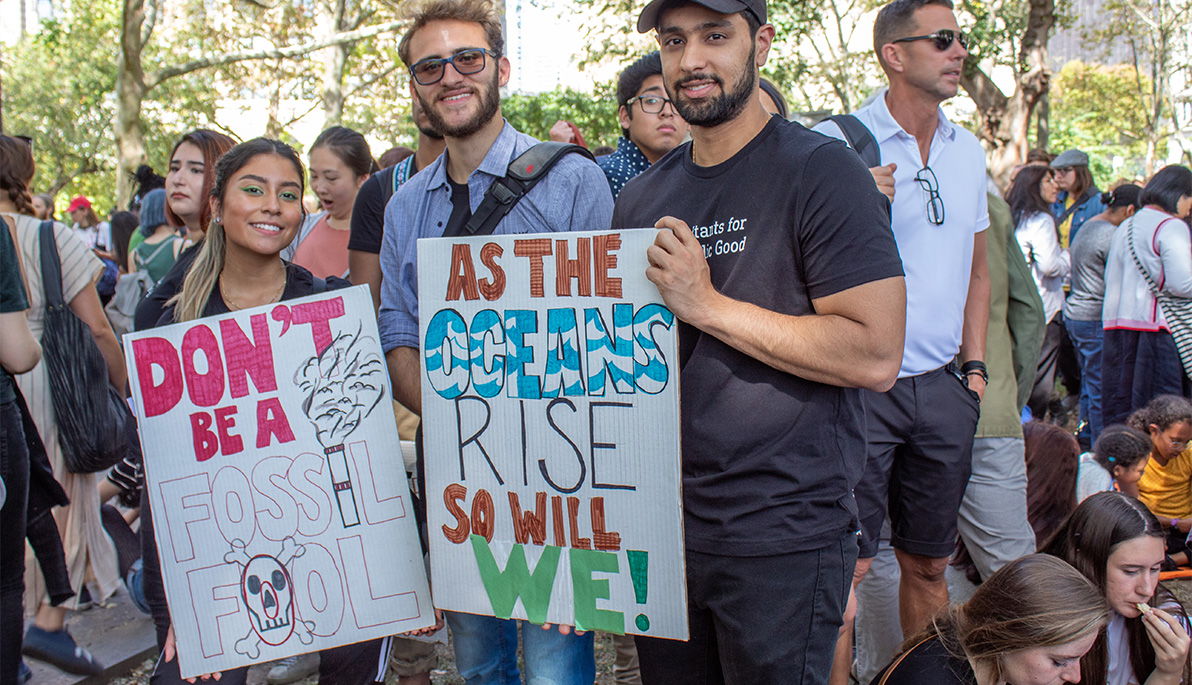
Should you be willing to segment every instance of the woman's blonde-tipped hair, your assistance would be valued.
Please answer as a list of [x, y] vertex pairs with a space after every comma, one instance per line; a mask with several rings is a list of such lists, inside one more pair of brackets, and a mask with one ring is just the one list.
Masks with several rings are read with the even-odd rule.
[[996, 677], [1002, 678], [1002, 655], [1033, 648], [1065, 645], [1098, 633], [1109, 619], [1109, 609], [1101, 592], [1090, 580], [1064, 561], [1047, 554], [1033, 554], [1013, 561], [995, 573], [979, 587], [967, 603], [950, 607], [938, 616], [926, 633], [911, 639], [915, 642], [936, 635], [953, 655], [991, 666]]
[[[167, 306], [174, 306], [174, 322], [190, 321], [202, 317], [210, 296], [217, 286], [225, 261], [226, 236], [220, 217], [212, 217], [208, 226], [205, 240], [178, 293], [168, 301]], [[222, 204], [225, 198], [229, 179], [252, 159], [260, 155], [273, 154], [289, 161], [295, 168], [301, 188], [299, 192], [300, 197], [305, 189], [305, 169], [299, 156], [293, 148], [280, 141], [263, 138], [257, 138], [235, 146], [222, 155], [216, 163], [215, 176], [209, 199], [217, 199]]]

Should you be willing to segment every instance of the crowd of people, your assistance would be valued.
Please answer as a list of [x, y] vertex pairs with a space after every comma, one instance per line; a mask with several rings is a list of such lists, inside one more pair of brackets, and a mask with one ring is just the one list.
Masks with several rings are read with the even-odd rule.
[[[949, 0], [893, 0], [875, 15], [873, 44], [888, 84], [857, 111], [807, 129], [791, 121], [780, 87], [759, 77], [775, 35], [764, 0], [652, 0], [641, 9], [635, 28], [657, 36], [659, 50], [636, 58], [620, 75], [615, 99], [622, 133], [615, 148], [588, 151], [578, 127], [559, 121], [550, 138], [576, 145], [490, 229], [498, 234], [655, 227], [646, 275], [679, 321], [686, 578], [651, 582], [686, 583], [690, 640], [614, 636], [618, 683], [1148, 683], [1192, 683], [1192, 622], [1159, 573], [1189, 565], [1192, 527], [1192, 170], [1179, 165], [1097, 189], [1087, 152], [1033, 150], [1002, 190], [989, 174], [978, 138], [947, 119], [939, 105], [956, 95], [969, 44]], [[61, 222], [53, 195], [33, 193], [33, 154], [26, 140], [0, 137], [0, 477], [0, 683], [25, 683], [31, 676], [22, 654], [79, 674], [102, 674], [104, 666], [70, 637], [68, 616], [109, 598], [121, 585], [154, 622], [160, 654], [151, 683], [181, 682], [151, 507], [143, 494], [143, 463], [171, 455], [141, 453], [135, 434], [111, 470], [77, 472], [40, 341], [57, 290], [104, 362], [104, 383], [128, 392], [119, 335], [366, 283], [373, 297], [402, 439], [415, 440], [421, 412], [417, 239], [461, 235], [512, 160], [538, 143], [501, 116], [500, 89], [510, 77], [499, 17], [485, 0], [427, 0], [417, 4], [398, 50], [408, 72], [418, 147], [388, 150], [377, 163], [363, 135], [340, 125], [320, 133], [304, 160], [286, 143], [198, 129], [177, 140], [161, 177], [142, 165], [131, 205], [101, 222], [87, 197], [73, 197]], [[593, 633], [447, 611], [455, 665], [467, 683], [591, 683], [596, 679]], [[322, 683], [379, 683], [391, 667], [402, 684], [428, 683], [437, 659], [434, 643], [398, 636], [285, 658], [269, 671], [269, 683], [293, 682], [318, 671]], [[713, 252], [691, 231], [733, 217], [748, 226], [749, 250]], [[243, 668], [220, 674], [221, 682], [244, 683]]]

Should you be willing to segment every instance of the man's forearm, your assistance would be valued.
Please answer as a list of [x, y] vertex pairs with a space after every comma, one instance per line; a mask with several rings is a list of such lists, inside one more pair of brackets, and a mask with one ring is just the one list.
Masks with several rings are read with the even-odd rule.
[[986, 338], [989, 319], [990, 300], [991, 292], [987, 254], [986, 234], [984, 231], [975, 235], [973, 260], [967, 296], [964, 311], [960, 356], [962, 361], [985, 361]]
[[905, 285], [902, 277], [865, 284], [815, 302], [818, 314], [795, 317], [767, 310], [748, 303], [721, 296], [704, 317], [691, 323], [744, 353], [781, 371], [817, 382], [844, 387], [861, 387], [883, 392], [893, 385], [900, 367], [905, 331]]
[[416, 348], [406, 347], [398, 347], [389, 351], [386, 355], [386, 360], [393, 389], [394, 398], [413, 413], [421, 417], [421, 385], [419, 352]]

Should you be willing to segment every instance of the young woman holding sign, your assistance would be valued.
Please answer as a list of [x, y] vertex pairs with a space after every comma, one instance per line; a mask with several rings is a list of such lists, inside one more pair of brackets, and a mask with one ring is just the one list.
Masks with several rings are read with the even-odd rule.
[[[170, 299], [158, 325], [188, 321], [315, 294], [324, 284], [302, 267], [283, 261], [280, 255], [296, 235], [306, 215], [302, 203], [305, 173], [301, 160], [293, 149], [280, 141], [259, 138], [235, 146], [218, 160], [209, 199], [211, 219], [202, 245], [178, 293]], [[153, 514], [142, 501], [142, 532], [146, 594], [155, 620], [159, 644], [163, 652], [151, 681], [155, 684], [181, 682], [175, 654], [175, 644], [153, 532]], [[334, 684], [364, 684], [383, 679], [386, 662], [380, 656], [388, 653], [387, 638], [323, 651], [319, 682]], [[247, 667], [221, 674], [221, 682], [244, 683]], [[328, 279], [326, 289], [349, 287], [346, 280]]]

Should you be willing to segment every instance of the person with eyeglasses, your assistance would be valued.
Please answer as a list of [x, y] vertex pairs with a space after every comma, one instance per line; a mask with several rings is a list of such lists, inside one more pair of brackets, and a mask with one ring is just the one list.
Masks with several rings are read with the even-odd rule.
[[617, 87], [618, 115], [622, 130], [622, 137], [618, 139], [616, 152], [598, 159], [597, 163], [606, 175], [614, 200], [627, 182], [648, 168], [685, 139], [689, 126], [676, 111], [664, 88], [660, 55], [657, 50], [639, 58], [620, 74]]
[[1151, 400], [1148, 404], [1132, 413], [1127, 424], [1149, 435], [1151, 442], [1150, 458], [1137, 485], [1138, 497], [1156, 516], [1164, 530], [1168, 531], [1166, 550], [1180, 564], [1187, 564], [1189, 557], [1187, 539], [1192, 528], [1192, 492], [1189, 488], [1189, 482], [1192, 477], [1192, 451], [1187, 449], [1192, 437], [1192, 405], [1185, 397], [1174, 395], [1161, 395]]
[[[397, 188], [386, 209], [380, 258], [382, 274], [379, 328], [396, 400], [421, 416], [417, 239], [459, 234], [495, 179], [505, 176], [510, 162], [539, 141], [514, 129], [501, 115], [500, 87], [508, 82], [511, 66], [504, 54], [501, 19], [486, 0], [432, 0], [419, 4], [397, 49], [409, 71], [411, 96], [418, 100], [433, 129], [444, 136], [446, 150], [436, 159]], [[567, 626], [547, 630], [523, 621], [447, 611], [446, 619], [452, 630], [455, 661], [460, 674], [471, 684], [519, 682], [518, 635], [520, 627], [526, 682], [557, 685], [590, 685], [595, 678], [593, 633], [577, 634]], [[613, 202], [603, 175], [595, 163], [577, 154], [567, 154], [495, 225], [495, 235], [608, 229]], [[443, 506], [441, 497], [427, 496], [428, 507]]]
[[[997, 441], [982, 455], [972, 453], [980, 404], [989, 377], [984, 363], [990, 294], [985, 231], [989, 225], [984, 152], [976, 137], [948, 120], [939, 105], [957, 94], [970, 37], [961, 31], [949, 0], [897, 0], [881, 8], [874, 22], [874, 50], [889, 82], [888, 88], [852, 115], [870, 131], [880, 148], [882, 166], [871, 168], [875, 180], [891, 198], [891, 223], [906, 272], [907, 307], [905, 344], [899, 378], [891, 392], [866, 394], [868, 453], [866, 470], [856, 491], [861, 517], [862, 542], [855, 582], [864, 577], [878, 551], [883, 523], [889, 516], [891, 544], [901, 569], [899, 620], [905, 635], [916, 633], [949, 598], [944, 572], [960, 526], [958, 519], [971, 471], [980, 465], [991, 480], [1014, 482], [1023, 472], [1021, 441]], [[968, 524], [969, 532], [981, 526], [995, 526], [1007, 542], [986, 553], [983, 543], [969, 545], [982, 571], [990, 572], [1009, 560], [1034, 550], [1033, 534], [1025, 518], [1025, 492], [1017, 487], [1000, 493], [1007, 505], [988, 508], [998, 517]], [[852, 651], [846, 625], [838, 649], [833, 682], [845, 682]], [[828, 120], [815, 127], [821, 133], [847, 140], [837, 123]]]

